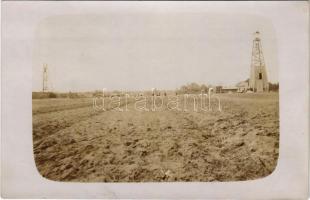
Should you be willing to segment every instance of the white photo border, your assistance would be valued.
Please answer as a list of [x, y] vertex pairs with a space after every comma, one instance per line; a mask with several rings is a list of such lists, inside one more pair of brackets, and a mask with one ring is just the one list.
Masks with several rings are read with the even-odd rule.
[[[2, 197], [7, 198], [160, 198], [171, 198], [248, 199], [271, 199], [307, 198], [308, 192], [309, 118], [309, 17], [308, 1], [265, 2], [140, 2], [98, 2], [64, 2], [48, 1], [44, 2], [6, 1], [2, 3], [2, 61], [2, 76], [1, 119], [2, 123], [1, 132], [1, 161]], [[32, 141], [32, 52], [29, 48], [34, 39], [34, 31], [36, 24], [46, 16], [63, 14], [64, 10], [69, 14], [100, 13], [101, 6], [109, 6], [113, 9], [144, 9], [158, 9], [158, 11], [176, 8], [182, 10], [193, 8], [207, 9], [205, 11], [254, 14], [259, 15], [271, 20], [274, 25], [278, 42], [280, 97], [280, 147], [278, 164], [275, 171], [267, 177], [251, 181], [232, 182], [144, 183], [79, 183], [50, 181], [42, 177], [37, 170], [34, 161]], [[280, 21], [277, 16], [280, 11], [287, 11]], [[298, 60], [299, 66], [295, 65]]]

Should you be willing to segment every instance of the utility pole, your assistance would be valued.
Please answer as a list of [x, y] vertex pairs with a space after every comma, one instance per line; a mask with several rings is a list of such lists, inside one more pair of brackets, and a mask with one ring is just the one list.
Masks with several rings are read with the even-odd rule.
[[47, 64], [43, 64], [43, 83], [42, 90], [43, 92], [47, 92], [48, 90], [48, 69]]

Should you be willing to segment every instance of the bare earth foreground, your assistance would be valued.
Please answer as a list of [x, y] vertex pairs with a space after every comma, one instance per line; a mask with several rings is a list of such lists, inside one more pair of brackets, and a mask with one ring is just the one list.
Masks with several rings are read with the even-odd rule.
[[[92, 106], [92, 99], [88, 98], [80, 99], [51, 99], [33, 100], [33, 136], [35, 161], [39, 172], [48, 179], [60, 181], [107, 182], [185, 181], [227, 181], [250, 180], [264, 177], [272, 173], [277, 164], [279, 143], [279, 98], [277, 93], [267, 93], [263, 94], [221, 94], [222, 112], [216, 111], [217, 105], [214, 101], [213, 111], [193, 111], [193, 101], [188, 102], [188, 111], [172, 111], [165, 108], [155, 111], [135, 111], [133, 102], [128, 104], [128, 111], [120, 112], [108, 107], [106, 111], [95, 111]], [[148, 103], [149, 108], [152, 103]]]

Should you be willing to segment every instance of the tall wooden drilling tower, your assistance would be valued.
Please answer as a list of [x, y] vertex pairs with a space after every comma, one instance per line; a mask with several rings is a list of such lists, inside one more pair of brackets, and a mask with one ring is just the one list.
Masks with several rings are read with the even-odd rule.
[[255, 92], [268, 92], [269, 90], [269, 85], [267, 75], [266, 68], [263, 55], [262, 48], [259, 31], [256, 31], [254, 35], [251, 64], [251, 72], [250, 76], [249, 85], [250, 89]]
[[43, 92], [47, 92], [48, 90], [48, 69], [47, 64], [44, 64], [43, 67], [43, 81], [42, 90]]

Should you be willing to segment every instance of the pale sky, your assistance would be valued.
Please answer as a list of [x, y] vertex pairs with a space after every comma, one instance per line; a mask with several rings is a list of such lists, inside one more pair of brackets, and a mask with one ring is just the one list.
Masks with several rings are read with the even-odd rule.
[[[99, 6], [95, 12], [87, 11], [70, 14], [70, 9], [65, 10], [54, 15], [48, 15], [37, 23], [33, 51], [33, 91], [40, 91], [42, 87], [42, 68], [44, 63], [48, 63], [49, 71], [49, 86], [56, 91], [90, 91], [103, 88], [110, 90], [143, 90], [152, 88], [167, 89], [174, 89], [191, 82], [196, 82], [200, 84], [210, 84], [233, 85], [248, 78], [250, 73], [253, 33], [258, 29], [261, 33], [262, 44], [269, 82], [278, 82], [278, 55], [277, 40], [274, 27], [273, 20], [265, 16], [247, 12], [234, 13], [224, 12], [228, 9], [222, 4], [214, 6], [214, 10], [210, 5], [204, 10], [204, 4], [197, 6], [190, 6], [186, 9], [177, 6], [166, 9], [159, 4], [153, 10], [148, 7], [140, 9], [133, 9], [129, 6], [119, 7]], [[280, 10], [279, 17], [285, 17], [285, 10]], [[258, 10], [261, 6], [256, 6]], [[242, 10], [246, 9], [245, 5]]]

